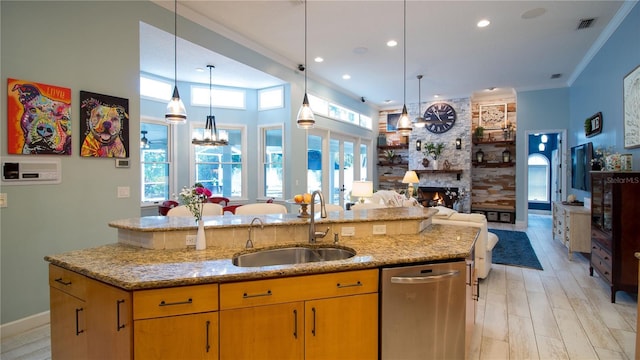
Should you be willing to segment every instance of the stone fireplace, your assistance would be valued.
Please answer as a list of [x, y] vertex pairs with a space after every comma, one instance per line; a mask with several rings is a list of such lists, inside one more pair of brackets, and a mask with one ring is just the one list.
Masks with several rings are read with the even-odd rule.
[[418, 189], [418, 201], [424, 206], [430, 207], [437, 206], [444, 206], [449, 208], [453, 208], [454, 203], [458, 200], [458, 194], [459, 192], [457, 187], [443, 188], [445, 187], [434, 187], [420, 186]]

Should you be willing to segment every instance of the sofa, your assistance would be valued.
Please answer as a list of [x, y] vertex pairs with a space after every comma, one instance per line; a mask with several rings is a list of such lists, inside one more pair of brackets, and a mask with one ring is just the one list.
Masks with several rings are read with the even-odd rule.
[[487, 277], [490, 271], [492, 262], [492, 251], [499, 239], [495, 234], [488, 231], [487, 222], [485, 215], [472, 213], [473, 214], [461, 213], [451, 209], [442, 206], [438, 206], [433, 208], [439, 211], [432, 217], [432, 223], [440, 224], [478, 227], [481, 229], [476, 242], [475, 253], [475, 265], [478, 277], [483, 279]]
[[[440, 224], [476, 227], [480, 229], [475, 249], [475, 265], [478, 277], [483, 279], [487, 277], [490, 271], [492, 262], [492, 251], [499, 239], [494, 233], [488, 232], [487, 220], [484, 214], [474, 214], [460, 213], [452, 209], [442, 206], [438, 206], [433, 208], [439, 211], [432, 218], [432, 223], [436, 224]], [[386, 190], [381, 190], [374, 193], [370, 201], [354, 204], [351, 209], [369, 209], [395, 207], [399, 207], [422, 206], [414, 198], [408, 199], [405, 196], [394, 191]]]

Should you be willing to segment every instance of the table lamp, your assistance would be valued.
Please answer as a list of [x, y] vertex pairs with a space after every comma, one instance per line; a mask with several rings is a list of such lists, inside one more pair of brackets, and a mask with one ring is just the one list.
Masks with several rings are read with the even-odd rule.
[[406, 171], [406, 172], [402, 181], [402, 183], [406, 183], [409, 184], [408, 186], [407, 195], [406, 193], [407, 198], [411, 198], [413, 196], [414, 190], [413, 183], [419, 183], [419, 179], [415, 171]]
[[373, 185], [372, 181], [354, 181], [352, 185], [352, 196], [356, 196], [359, 197], [359, 202], [364, 204], [364, 197], [371, 197], [373, 194]]

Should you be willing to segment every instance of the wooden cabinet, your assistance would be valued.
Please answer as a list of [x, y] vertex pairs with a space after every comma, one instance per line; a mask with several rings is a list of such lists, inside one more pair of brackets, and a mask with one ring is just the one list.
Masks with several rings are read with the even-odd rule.
[[134, 359], [171, 359], [175, 358], [196, 359], [218, 359], [218, 284], [208, 284], [161, 289], [134, 291], [133, 296], [134, 340]]
[[634, 293], [638, 291], [638, 281], [637, 262], [633, 253], [640, 251], [640, 227], [637, 223], [637, 217], [640, 212], [640, 203], [637, 198], [640, 191], [640, 172], [591, 172], [592, 203], [591, 208], [591, 254], [590, 273], [593, 277], [593, 270], [611, 287], [611, 303], [615, 302], [616, 292], [620, 290]]
[[50, 264], [49, 269], [52, 359], [78, 359], [82, 358], [101, 359], [122, 359], [131, 358], [132, 346], [131, 295], [125, 291]]
[[590, 216], [590, 210], [582, 206], [575, 206], [563, 204], [560, 202], [554, 202], [552, 206], [553, 224], [552, 228], [553, 234], [553, 238], [559, 240], [568, 250], [568, 256], [571, 261], [572, 258], [572, 252], [591, 253]]
[[284, 359], [312, 359], [343, 358], [378, 359], [378, 269], [367, 270], [222, 284], [220, 288], [220, 359], [261, 358], [266, 354], [273, 358]]
[[75, 297], [65, 292], [54, 287], [50, 287], [50, 311], [51, 333], [51, 347], [52, 359], [88, 359], [87, 344], [85, 301]]
[[466, 267], [465, 295], [466, 299], [465, 326], [465, 353], [470, 354], [471, 341], [473, 337], [473, 331], [475, 327], [475, 321], [477, 309], [477, 304], [479, 297], [479, 281], [477, 275], [477, 270], [475, 266], [474, 255], [475, 249], [472, 253], [471, 257], [467, 258], [465, 263]]

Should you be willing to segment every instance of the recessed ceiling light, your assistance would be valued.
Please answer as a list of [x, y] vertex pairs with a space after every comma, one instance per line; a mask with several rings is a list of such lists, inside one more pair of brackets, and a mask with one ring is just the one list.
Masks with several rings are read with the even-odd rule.
[[204, 69], [202, 68], [196, 68], [195, 71], [198, 72], [204, 72]]
[[540, 16], [547, 12], [545, 8], [535, 8], [524, 12], [521, 16], [522, 19], [532, 19]]
[[482, 28], [489, 26], [490, 22], [488, 19], [482, 19], [477, 23], [477, 27]]
[[398, 45], [397, 41], [395, 40], [390, 40], [387, 42], [387, 46], [390, 47], [394, 47]]
[[434, 97], [434, 98], [438, 98], [441, 96], [439, 94], [435, 94]]
[[313, 60], [318, 63], [320, 63], [324, 61], [324, 59], [323, 58], [318, 56], [319, 57], [317, 57]]
[[343, 76], [342, 74], [342, 79], [347, 80], [351, 79], [351, 76], [348, 74], [344, 74]]

